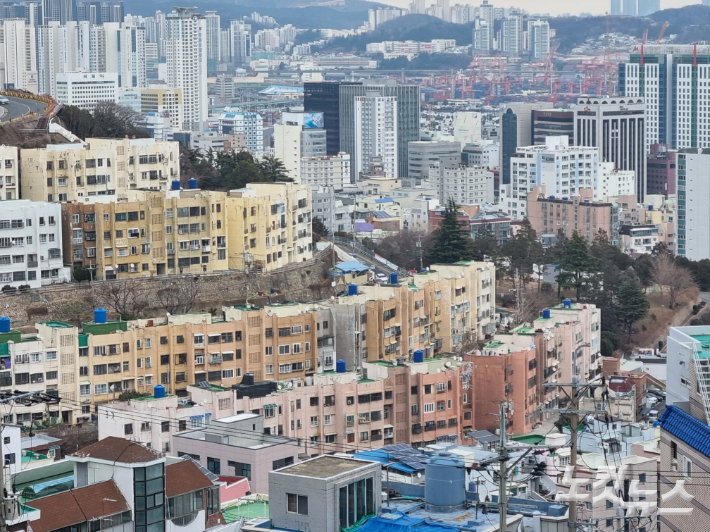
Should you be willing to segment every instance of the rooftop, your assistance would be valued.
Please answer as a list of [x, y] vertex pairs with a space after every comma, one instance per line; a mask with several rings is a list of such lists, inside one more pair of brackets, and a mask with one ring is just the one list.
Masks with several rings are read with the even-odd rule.
[[660, 425], [662, 429], [676, 437], [706, 456], [710, 456], [710, 426], [702, 422], [674, 405], [669, 405], [664, 412], [659, 420]]
[[116, 514], [131, 510], [122, 494], [113, 480], [109, 480], [32, 501], [32, 506], [41, 512], [41, 518], [32, 522], [32, 531], [37, 532], [46, 532]]
[[141, 463], [154, 461], [162, 457], [162, 453], [158, 451], [118, 437], [108, 437], [78, 451], [70, 456], [78, 458], [92, 458], [114, 462], [127, 463]]
[[324, 455], [316, 458], [277, 470], [279, 474], [286, 474], [304, 477], [326, 479], [344, 473], [356, 470], [365, 466], [373, 465], [373, 462], [369, 461], [346, 458], [342, 458], [328, 455]]
[[701, 334], [703, 335], [690, 335], [693, 339], [700, 343], [699, 358], [706, 359], [710, 358], [710, 335]]
[[168, 498], [210, 487], [212, 482], [197, 466], [190, 458], [183, 461], [169, 465], [165, 468], [166, 480], [166, 495]]

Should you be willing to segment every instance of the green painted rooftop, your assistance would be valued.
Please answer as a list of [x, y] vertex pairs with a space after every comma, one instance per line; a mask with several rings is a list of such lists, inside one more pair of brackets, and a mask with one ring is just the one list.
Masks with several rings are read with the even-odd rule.
[[39, 323], [55, 328], [71, 328], [74, 326], [70, 324], [60, 321], [48, 321], [44, 322], [39, 322]]
[[269, 501], [254, 501], [249, 503], [223, 507], [221, 510], [227, 524], [234, 523], [242, 517], [249, 519], [263, 517], [269, 518]]
[[701, 345], [701, 349], [698, 356], [702, 359], [706, 359], [710, 358], [710, 335], [691, 335], [694, 340], [698, 341]]

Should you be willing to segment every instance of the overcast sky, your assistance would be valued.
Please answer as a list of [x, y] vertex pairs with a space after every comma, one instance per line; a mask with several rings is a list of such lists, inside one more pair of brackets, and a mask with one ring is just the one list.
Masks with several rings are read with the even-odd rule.
[[[594, 14], [603, 14], [610, 9], [610, 0], [586, 0], [582, 1], [556, 0], [488, 0], [497, 7], [517, 7], [522, 8], [532, 13], [548, 13], [552, 15], [557, 15], [568, 13], [576, 15], [582, 12], [588, 12]], [[692, 4], [699, 4], [702, 0], [661, 0], [661, 9], [681, 7]], [[378, 0], [382, 3], [402, 7], [407, 7], [411, 0]], [[480, 5], [483, 1], [449, 0], [449, 4], [453, 6], [457, 3], [464, 4]], [[436, 2], [432, 0], [427, 0], [427, 6]]]

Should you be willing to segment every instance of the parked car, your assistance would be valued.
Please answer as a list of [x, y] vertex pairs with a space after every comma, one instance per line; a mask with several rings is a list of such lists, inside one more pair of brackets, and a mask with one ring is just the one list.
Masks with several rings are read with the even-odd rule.
[[0, 105], [6, 105], [10, 103], [9, 99], [5, 97], [0, 95]]

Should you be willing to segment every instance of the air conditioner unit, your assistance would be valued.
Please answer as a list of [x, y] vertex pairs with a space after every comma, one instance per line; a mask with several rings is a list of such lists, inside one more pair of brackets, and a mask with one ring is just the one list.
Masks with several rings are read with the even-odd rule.
[[90, 398], [86, 398], [81, 401], [83, 403], [91, 403], [91, 399]]

